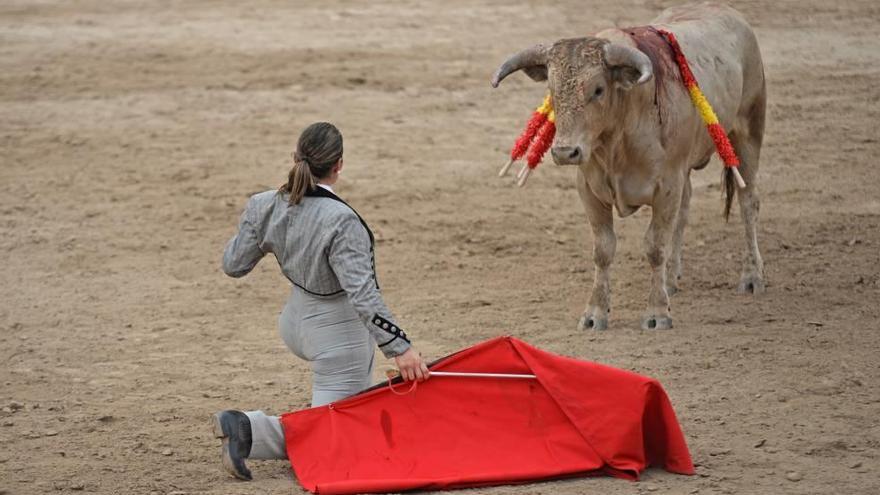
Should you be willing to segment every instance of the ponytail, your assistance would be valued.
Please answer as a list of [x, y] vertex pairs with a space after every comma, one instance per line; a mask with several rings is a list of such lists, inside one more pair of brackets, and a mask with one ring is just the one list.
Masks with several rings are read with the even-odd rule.
[[279, 192], [289, 194], [289, 203], [295, 205], [300, 203], [305, 195], [316, 187], [318, 180], [330, 175], [334, 166], [340, 161], [343, 151], [342, 136], [336, 127], [328, 123], [321, 122], [310, 125], [303, 131], [299, 138], [296, 150], [293, 154], [294, 164], [289, 173], [288, 182], [279, 188]]
[[286, 191], [290, 196], [289, 200], [290, 204], [299, 204], [305, 195], [316, 187], [316, 180], [310, 169], [308, 162], [301, 157], [298, 153], [294, 153], [294, 165], [290, 171]]

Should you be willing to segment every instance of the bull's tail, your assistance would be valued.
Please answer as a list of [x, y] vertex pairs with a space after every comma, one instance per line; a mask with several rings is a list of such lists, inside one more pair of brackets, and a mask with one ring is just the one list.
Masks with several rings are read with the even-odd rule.
[[[724, 166], [722, 169], [722, 188], [724, 199], [724, 205], [723, 214], [725, 221], [729, 221], [729, 216], [732, 204], [737, 187], [732, 168]], [[743, 166], [744, 164], [739, 165]]]

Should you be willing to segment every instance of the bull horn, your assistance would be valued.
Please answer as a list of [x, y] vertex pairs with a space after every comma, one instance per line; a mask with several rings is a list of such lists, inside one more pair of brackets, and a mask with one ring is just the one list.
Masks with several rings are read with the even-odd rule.
[[510, 74], [519, 70], [525, 70], [529, 77], [536, 80], [543, 80], [540, 77], [543, 72], [539, 72], [534, 69], [537, 66], [546, 66], [547, 62], [547, 49], [543, 44], [538, 44], [521, 51], [509, 57], [498, 69], [494, 74], [491, 81], [492, 87], [497, 88], [500, 82]]
[[649, 81], [653, 76], [653, 67], [649, 57], [639, 50], [621, 45], [610, 43], [604, 45], [604, 57], [607, 64], [612, 67], [621, 66], [631, 67], [639, 72], [639, 77], [635, 84], [637, 85]]

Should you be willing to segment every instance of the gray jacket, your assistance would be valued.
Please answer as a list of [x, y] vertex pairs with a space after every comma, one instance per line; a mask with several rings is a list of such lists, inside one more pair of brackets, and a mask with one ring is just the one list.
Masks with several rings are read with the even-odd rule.
[[345, 293], [386, 358], [402, 354], [411, 346], [404, 331], [397, 326], [380, 293], [375, 272], [373, 237], [368, 227], [354, 210], [331, 192], [318, 186], [297, 205], [289, 205], [288, 196], [274, 190], [255, 194], [249, 200], [241, 217], [238, 233], [227, 243], [223, 258], [223, 270], [228, 276], [241, 277], [250, 272], [265, 254], [274, 253], [282, 272], [293, 284], [316, 296], [335, 296]]

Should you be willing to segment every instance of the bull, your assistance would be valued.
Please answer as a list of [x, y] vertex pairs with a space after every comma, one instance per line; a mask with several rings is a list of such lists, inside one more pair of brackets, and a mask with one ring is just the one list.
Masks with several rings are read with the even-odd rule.
[[591, 296], [578, 325], [580, 329], [607, 329], [611, 303], [609, 270], [616, 250], [613, 211], [622, 219], [649, 205], [653, 214], [644, 239], [646, 257], [652, 273], [647, 308], [640, 325], [645, 329], [672, 328], [669, 297], [677, 291], [682, 272], [682, 245], [692, 191], [691, 172], [706, 167], [715, 148], [698, 112], [693, 106], [681, 79], [670, 47], [656, 29], [672, 32], [678, 40], [703, 91], [714, 108], [738, 156], [745, 187], [737, 190], [730, 168], [721, 172], [725, 220], [729, 215], [733, 199], [736, 195], [745, 231], [745, 252], [738, 292], [757, 294], [765, 290], [763, 263], [756, 238], [759, 207], [757, 175], [765, 123], [766, 89], [762, 60], [756, 36], [742, 15], [727, 5], [712, 3], [682, 5], [664, 11], [648, 26], [605, 30], [588, 37], [558, 40], [551, 45], [535, 45], [510, 56], [496, 71], [490, 84], [495, 88], [506, 76], [521, 70], [534, 81], [547, 82], [556, 114], [556, 138], [550, 151], [555, 164], [577, 166], [577, 188], [593, 233], [594, 280]]

